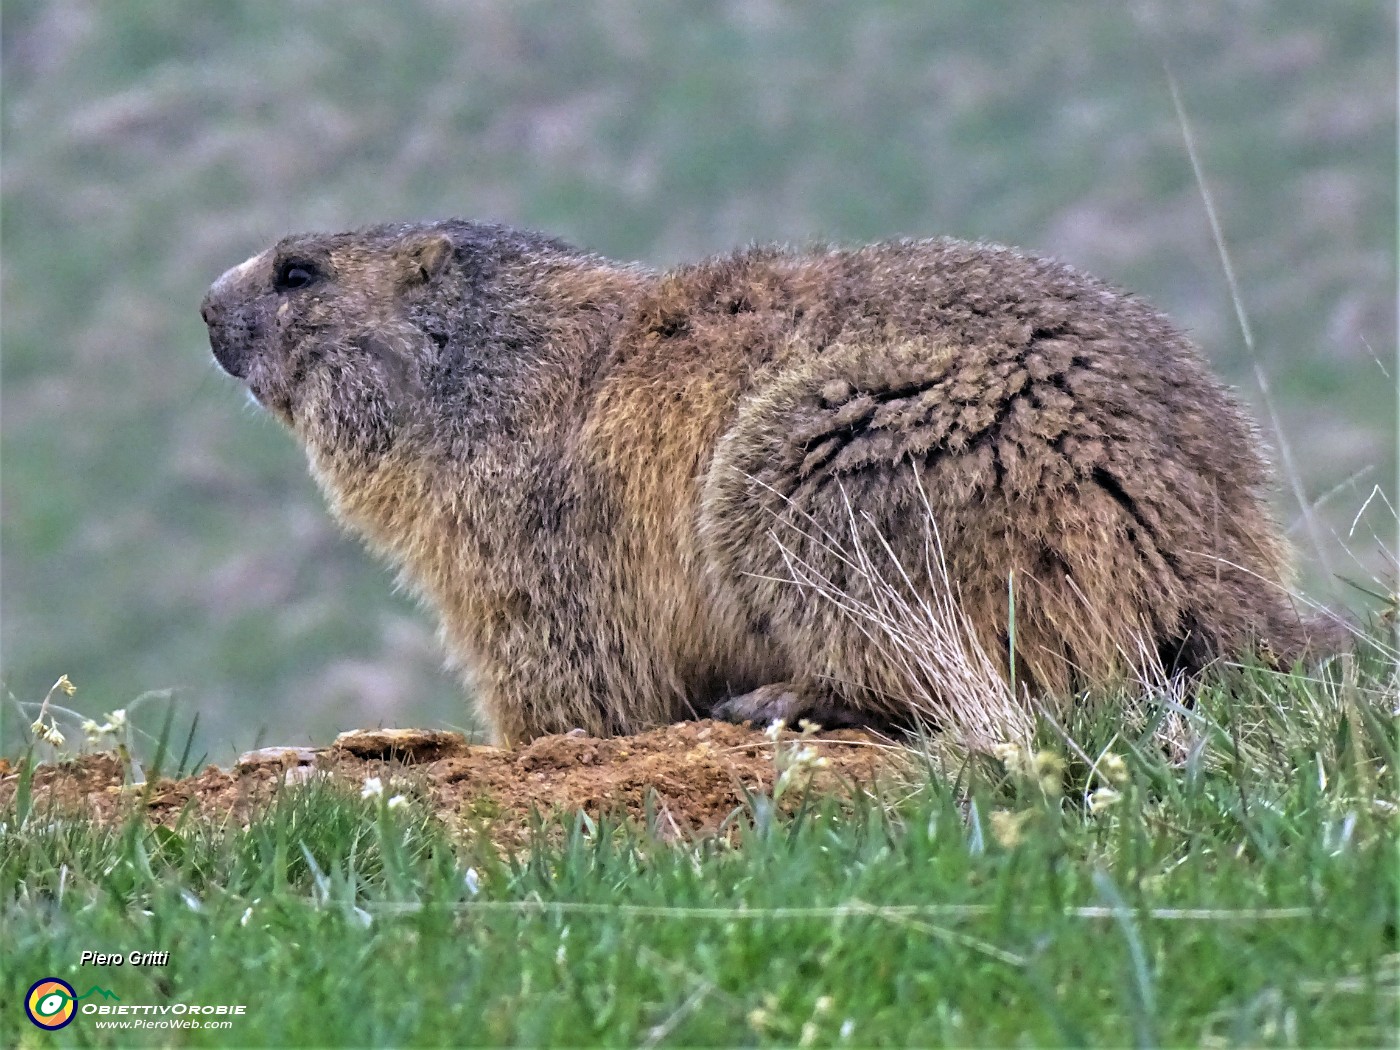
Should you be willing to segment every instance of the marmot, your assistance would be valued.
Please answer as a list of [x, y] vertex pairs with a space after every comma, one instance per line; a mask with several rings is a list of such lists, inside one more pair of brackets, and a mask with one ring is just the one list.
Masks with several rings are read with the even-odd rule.
[[513, 742], [580, 727], [594, 735], [625, 733], [691, 716], [812, 719], [823, 724], [907, 725], [915, 715], [904, 673], [845, 604], [794, 579], [795, 568], [858, 601], [869, 586], [842, 543], [866, 543], [921, 601], [936, 584], [926, 568], [932, 526], [953, 593], [980, 645], [1020, 692], [1060, 697], [1155, 666], [1188, 673], [1254, 646], [1285, 664], [1304, 652], [1309, 629], [1288, 598], [1288, 548], [1267, 507], [1268, 472], [1253, 425], [1184, 337], [1145, 303], [1064, 265], [998, 246], [939, 239], [801, 251], [759, 246], [664, 272], [608, 261], [542, 235], [458, 220], [289, 237], [218, 278], [201, 306], [216, 359], [299, 437], [338, 517], [399, 568], [402, 581], [439, 614], [442, 637], [496, 739]]

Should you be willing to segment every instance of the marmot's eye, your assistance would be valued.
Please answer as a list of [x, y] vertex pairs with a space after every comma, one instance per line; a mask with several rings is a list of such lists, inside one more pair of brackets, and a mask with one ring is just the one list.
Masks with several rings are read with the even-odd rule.
[[280, 265], [275, 276], [275, 286], [278, 291], [298, 289], [306, 287], [315, 281], [320, 276], [314, 265], [306, 261], [290, 260]]

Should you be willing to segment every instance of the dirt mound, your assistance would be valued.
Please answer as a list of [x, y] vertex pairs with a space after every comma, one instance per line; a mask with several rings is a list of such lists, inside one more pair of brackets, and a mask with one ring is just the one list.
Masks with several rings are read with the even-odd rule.
[[[759, 730], [720, 722], [685, 722], [633, 736], [602, 739], [573, 735], [543, 737], [515, 750], [470, 744], [459, 734], [412, 730], [376, 730], [342, 734], [330, 748], [266, 748], [244, 755], [230, 771], [211, 766], [195, 776], [128, 787], [121, 759], [106, 752], [36, 768], [31, 787], [36, 811], [80, 811], [101, 820], [114, 820], [142, 807], [153, 821], [170, 824], [192, 806], [204, 820], [248, 823], [280, 787], [327, 776], [357, 790], [377, 777], [385, 790], [425, 801], [450, 825], [480, 827], [505, 844], [524, 837], [534, 811], [545, 815], [581, 810], [591, 815], [651, 819], [661, 835], [713, 830], [745, 802], [745, 793], [769, 793], [782, 775], [795, 787], [784, 798], [800, 797], [806, 790], [847, 795], [871, 786], [879, 774], [898, 767], [903, 750], [862, 732], [845, 730], [805, 735], [784, 732], [776, 742]], [[16, 769], [0, 762], [0, 807], [10, 804], [21, 777]]]

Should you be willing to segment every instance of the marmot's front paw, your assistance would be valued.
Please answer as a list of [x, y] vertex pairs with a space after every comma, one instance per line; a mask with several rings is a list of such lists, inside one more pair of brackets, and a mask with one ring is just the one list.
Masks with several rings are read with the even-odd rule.
[[711, 711], [711, 718], [738, 723], [750, 722], [758, 726], [766, 726], [781, 719], [787, 727], [796, 729], [803, 719], [827, 729], [871, 726], [872, 719], [828, 696], [816, 697], [807, 694], [792, 683], [780, 682], [763, 686], [744, 694], [727, 698], [714, 706]]

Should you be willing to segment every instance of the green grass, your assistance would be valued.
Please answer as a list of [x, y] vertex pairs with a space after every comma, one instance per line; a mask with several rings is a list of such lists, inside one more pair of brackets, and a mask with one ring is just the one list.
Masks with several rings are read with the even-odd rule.
[[[582, 816], [541, 824], [530, 848], [505, 856], [466, 829], [445, 826], [413, 801], [396, 809], [323, 784], [287, 789], [252, 827], [215, 829], [188, 818], [171, 831], [135, 823], [107, 829], [37, 811], [24, 792], [0, 816], [0, 913], [4, 927], [0, 1045], [184, 1045], [1387, 1045], [1397, 1034], [1395, 668], [1344, 666], [1319, 681], [1241, 669], [1205, 691], [1189, 712], [1165, 700], [1126, 718], [1085, 710], [1065, 726], [1041, 725], [1041, 750], [924, 771], [852, 805], [811, 799], [795, 817], [775, 818], [771, 800], [756, 796], [724, 835], [670, 843], [639, 826], [598, 823]], [[30, 1028], [18, 1004], [25, 989], [44, 975], [114, 991], [124, 1004], [245, 1003], [231, 1031], [111, 1031], [84, 1015], [55, 1037]], [[170, 951], [166, 967], [77, 968], [81, 951]]]

